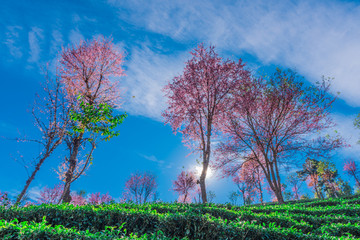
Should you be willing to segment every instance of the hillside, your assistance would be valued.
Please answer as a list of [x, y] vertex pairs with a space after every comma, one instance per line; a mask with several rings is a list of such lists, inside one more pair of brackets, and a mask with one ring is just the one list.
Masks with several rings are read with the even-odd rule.
[[236, 206], [217, 204], [200, 205], [196, 204], [158, 203], [141, 205], [129, 204], [95, 205], [78, 206], [68, 205], [46, 205], [22, 207], [0, 207], [0, 237], [4, 239], [137, 239], [360, 239], [360, 195], [344, 198], [320, 200], [310, 200], [299, 202], [290, 202], [284, 205], [269, 204], [265, 205], [241, 206]]

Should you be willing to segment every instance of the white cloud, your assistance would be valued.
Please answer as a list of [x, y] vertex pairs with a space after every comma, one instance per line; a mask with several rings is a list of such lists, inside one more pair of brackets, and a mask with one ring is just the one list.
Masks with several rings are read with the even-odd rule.
[[344, 159], [341, 160], [351, 159], [355, 160], [360, 161], [360, 144], [357, 144], [358, 140], [360, 140], [360, 130], [356, 129], [353, 124], [353, 122], [356, 117], [356, 115], [344, 116], [345, 115], [335, 114], [333, 116], [334, 121], [337, 125], [335, 128], [341, 136], [345, 139], [346, 143], [351, 145], [352, 146], [348, 147], [338, 150], [344, 158]]
[[239, 1], [227, 5], [223, 1], [208, 3], [189, 1], [134, 1], [128, 2], [111, 0], [109, 3], [128, 10], [128, 13], [120, 12], [119, 17], [153, 32], [162, 34], [184, 43], [204, 41], [215, 44], [221, 49], [238, 53], [244, 51], [254, 55], [264, 64], [275, 64], [296, 69], [301, 74], [305, 76], [312, 82], [319, 80], [323, 75], [335, 78], [332, 89], [334, 93], [338, 91], [342, 92], [341, 96], [349, 105], [360, 107], [360, 43], [360, 29], [357, 25], [360, 21], [360, 6], [353, 3], [348, 3], [333, 1], [301, 1], [297, 2], [283, 1]]
[[41, 49], [40, 45], [40, 41], [44, 39], [43, 32], [43, 30], [37, 27], [32, 27], [32, 30], [28, 33], [29, 47], [30, 48], [28, 62], [32, 63], [36, 63], [39, 61]]
[[35, 201], [33, 202], [37, 202], [40, 197], [41, 197], [40, 193], [42, 190], [42, 188], [38, 186], [36, 186], [31, 188], [30, 188], [27, 193], [30, 200]]
[[69, 40], [71, 44], [75, 45], [79, 44], [80, 41], [85, 39], [84, 38], [84, 37], [78, 29], [74, 29], [76, 30], [71, 30], [69, 36]]
[[20, 34], [19, 32], [23, 29], [21, 26], [9, 26], [7, 27], [7, 31], [5, 34], [5, 40], [4, 42], [6, 46], [7, 46], [9, 50], [11, 55], [16, 58], [21, 58], [23, 54], [22, 53], [22, 52], [19, 40]]
[[55, 29], [55, 30], [52, 31], [52, 36], [50, 50], [50, 54], [52, 55], [56, 55], [61, 49], [61, 48], [64, 44], [63, 36], [61, 32], [60, 31]]
[[162, 90], [163, 86], [176, 75], [181, 73], [185, 59], [185, 55], [175, 54], [171, 56], [155, 52], [145, 45], [140, 48], [136, 47], [130, 50], [131, 55], [129, 60], [125, 62], [128, 69], [125, 73], [127, 74], [122, 80], [121, 84], [125, 90], [124, 92], [125, 96], [123, 97], [124, 103], [123, 108], [132, 115], [141, 115], [161, 121], [161, 112], [165, 109], [166, 105]]
[[140, 156], [148, 160], [159, 164], [160, 165], [164, 163], [164, 161], [162, 160], [157, 159], [157, 157], [153, 155], [147, 156], [149, 155], [139, 154]]

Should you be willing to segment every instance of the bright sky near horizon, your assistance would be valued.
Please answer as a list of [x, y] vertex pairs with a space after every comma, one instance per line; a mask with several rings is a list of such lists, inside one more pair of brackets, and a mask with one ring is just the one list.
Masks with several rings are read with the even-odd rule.
[[[20, 136], [35, 137], [39, 134], [29, 110], [37, 92], [41, 92], [41, 84], [44, 80], [41, 70], [48, 62], [51, 70], [55, 69], [58, 51], [64, 46], [78, 43], [83, 39], [90, 39], [98, 35], [112, 36], [114, 43], [126, 53], [124, 65], [126, 76], [121, 78], [123, 97], [122, 109], [130, 115], [119, 128], [120, 136], [109, 141], [101, 143], [94, 155], [94, 162], [87, 173], [72, 185], [72, 190], [77, 191], [82, 189], [89, 193], [96, 192], [108, 193], [114, 197], [120, 197], [126, 180], [132, 172], [149, 170], [157, 175], [160, 198], [165, 201], [174, 201], [177, 197], [171, 190], [173, 182], [182, 169], [196, 169], [196, 159], [200, 157], [195, 154], [186, 157], [191, 151], [182, 145], [180, 134], [174, 135], [168, 125], [164, 126], [161, 113], [167, 105], [161, 89], [172, 78], [182, 73], [185, 61], [190, 58], [189, 52], [201, 42], [215, 45], [218, 53], [225, 58], [235, 59], [242, 58], [253, 72], [271, 72], [277, 67], [294, 69], [311, 84], [324, 77], [333, 77], [331, 94], [340, 93], [331, 113], [337, 125], [336, 129], [352, 147], [337, 151], [333, 159], [342, 174], [342, 162], [350, 158], [360, 163], [360, 145], [355, 143], [360, 137], [360, 131], [354, 128], [353, 120], [360, 111], [360, 3], [356, 1], [245, 1], [168, 1], [158, 0], [142, 1], [102, 0], [53, 1], [43, 0], [25, 1], [3, 0], [0, 10], [0, 56], [1, 90], [0, 136], [12, 138]], [[31, 143], [18, 143], [0, 138], [0, 190], [14, 195], [19, 193], [25, 183], [27, 176], [23, 166], [13, 159], [22, 155], [30, 161], [39, 152], [39, 146]], [[45, 186], [53, 187], [58, 181], [54, 170], [61, 159], [54, 155], [42, 168], [30, 188], [30, 197], [36, 199], [40, 189]], [[214, 172], [208, 182], [208, 188], [216, 193], [216, 202], [227, 202], [228, 193], [236, 188], [230, 179], [217, 180]]]

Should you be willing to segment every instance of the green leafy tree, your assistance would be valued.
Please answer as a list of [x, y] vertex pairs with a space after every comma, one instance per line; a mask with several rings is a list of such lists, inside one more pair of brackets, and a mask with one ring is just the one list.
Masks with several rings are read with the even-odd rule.
[[228, 197], [230, 201], [231, 204], [233, 205], [237, 205], [237, 200], [238, 202], [239, 194], [235, 191], [233, 191], [229, 193]]
[[298, 177], [304, 181], [306, 181], [308, 186], [314, 189], [314, 192], [315, 198], [319, 198], [321, 199], [325, 198], [323, 196], [321, 187], [319, 185], [320, 176], [319, 178], [318, 168], [319, 162], [318, 160], [308, 158], [303, 165], [303, 169], [299, 171], [297, 171]]
[[334, 164], [331, 162], [327, 160], [320, 160], [319, 163], [317, 167], [317, 171], [320, 178], [319, 185], [321, 187], [322, 187], [328, 198], [331, 197], [339, 197], [340, 195], [341, 190], [340, 185], [341, 183], [339, 177], [338, 172]]
[[[71, 153], [75, 150], [75, 143], [84, 146], [88, 143], [90, 143], [90, 151], [86, 156], [85, 161], [76, 161], [72, 163], [71, 161], [64, 162], [58, 172], [60, 179], [65, 180], [65, 185], [63, 194], [59, 202], [63, 201], [66, 202], [71, 201], [70, 190], [70, 184], [79, 178], [88, 168], [92, 162], [92, 154], [97, 145], [101, 141], [107, 141], [120, 134], [120, 133], [114, 129], [121, 124], [127, 116], [127, 113], [117, 115], [114, 113], [114, 109], [109, 103], [102, 103], [95, 105], [84, 102], [80, 96], [77, 101], [81, 101], [79, 108], [73, 108], [70, 112], [70, 117], [72, 121], [71, 129], [69, 129], [68, 136], [65, 140]], [[77, 141], [80, 139], [81, 135], [81, 141]]]
[[341, 189], [340, 195], [343, 196], [348, 196], [353, 195], [353, 190], [348, 181], [344, 181], [340, 179], [339, 181], [339, 185]]

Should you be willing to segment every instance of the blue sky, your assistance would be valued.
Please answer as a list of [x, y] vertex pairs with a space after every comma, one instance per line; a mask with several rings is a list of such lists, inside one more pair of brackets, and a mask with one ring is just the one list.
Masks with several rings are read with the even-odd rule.
[[[0, 12], [0, 67], [1, 77], [0, 100], [1, 104], [0, 125], [0, 136], [11, 137], [23, 136], [36, 137], [38, 132], [33, 123], [33, 119], [29, 111], [36, 93], [41, 91], [40, 83], [44, 80], [40, 69], [48, 62], [54, 71], [58, 51], [64, 46], [77, 43], [82, 39], [89, 39], [99, 34], [113, 37], [115, 44], [126, 53], [125, 66], [127, 76], [121, 79], [123, 94], [123, 110], [130, 115], [119, 128], [120, 136], [108, 142], [101, 143], [94, 155], [94, 163], [86, 174], [73, 184], [72, 190], [85, 190], [89, 192], [108, 192], [115, 197], [119, 197], [129, 175], [137, 170], [150, 170], [158, 176], [160, 198], [165, 201], [175, 201], [176, 195], [170, 191], [173, 181], [183, 168], [194, 169], [198, 155], [187, 156], [190, 151], [182, 145], [180, 134], [174, 135], [169, 126], [164, 126], [160, 115], [166, 105], [161, 89], [169, 80], [181, 73], [190, 51], [199, 43], [214, 44], [222, 57], [234, 59], [242, 58], [253, 72], [266, 72], [278, 67], [294, 69], [310, 83], [320, 80], [322, 75], [334, 78], [331, 93], [342, 92], [334, 105], [332, 115], [339, 131], [352, 147], [337, 152], [333, 159], [340, 169], [344, 160], [351, 158], [359, 162], [360, 146], [355, 144], [360, 136], [360, 131], [354, 129], [352, 122], [360, 108], [360, 27], [360, 3], [349, 1], [211, 1], [142, 1], [111, 0], [107, 1], [65, 1], [16, 1], [4, 0]], [[20, 163], [13, 160], [19, 152], [29, 161], [39, 152], [39, 146], [29, 143], [21, 143], [0, 139], [0, 190], [16, 194], [21, 190], [27, 177], [26, 172]], [[61, 159], [54, 155], [44, 165], [30, 188], [31, 197], [35, 199], [41, 187], [52, 186], [58, 182], [54, 170]], [[228, 179], [219, 180], [213, 177], [208, 180], [208, 188], [216, 192], [216, 202], [226, 202], [228, 193], [236, 187]]]

